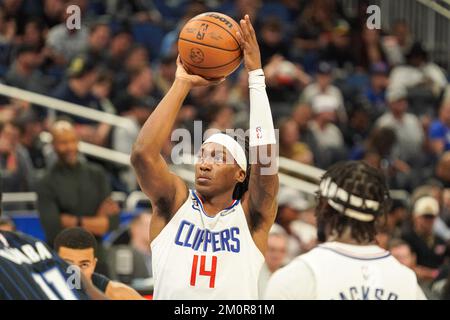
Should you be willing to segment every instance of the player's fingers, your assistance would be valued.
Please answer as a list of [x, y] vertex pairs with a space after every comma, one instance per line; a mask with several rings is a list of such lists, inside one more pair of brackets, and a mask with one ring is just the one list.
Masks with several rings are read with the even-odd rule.
[[248, 26], [244, 19], [241, 19], [240, 22], [242, 33], [243, 37], [246, 42], [250, 40], [250, 34], [249, 36]]
[[246, 24], [248, 25], [249, 33], [252, 38], [252, 39], [256, 39], [256, 34], [252, 24], [250, 20], [250, 18], [248, 14], [246, 14], [245, 17]]

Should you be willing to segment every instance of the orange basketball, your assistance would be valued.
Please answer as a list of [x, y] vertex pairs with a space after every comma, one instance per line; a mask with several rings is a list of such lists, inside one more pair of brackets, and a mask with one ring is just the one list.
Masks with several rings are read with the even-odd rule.
[[236, 34], [237, 31], [241, 31], [240, 27], [237, 22], [228, 16], [221, 13], [213, 12], [207, 12], [196, 16], [187, 22], [181, 31], [179, 36], [178, 45], [179, 54], [184, 66], [190, 73], [199, 75], [208, 78], [213, 78], [226, 77], [239, 67], [243, 56]]

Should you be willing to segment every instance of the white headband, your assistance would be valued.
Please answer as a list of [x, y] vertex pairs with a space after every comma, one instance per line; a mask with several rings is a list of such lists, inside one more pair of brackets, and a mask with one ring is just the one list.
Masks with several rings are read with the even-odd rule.
[[234, 159], [236, 161], [240, 168], [246, 171], [247, 167], [247, 161], [244, 149], [243, 149], [239, 143], [230, 136], [222, 133], [217, 133], [210, 136], [209, 138], [205, 140], [203, 144], [208, 143], [215, 143], [219, 144], [223, 146], [230, 152]]
[[380, 203], [376, 201], [368, 199], [364, 199], [357, 196], [349, 193], [345, 190], [341, 188], [328, 177], [328, 178], [321, 182], [320, 187], [319, 185], [320, 194], [326, 198], [328, 198], [328, 203], [336, 210], [347, 216], [355, 219], [360, 221], [369, 222], [374, 220], [374, 215], [368, 213], [362, 212], [349, 208], [344, 208], [344, 206], [339, 204], [331, 199], [338, 199], [344, 202], [348, 202], [351, 206], [356, 207], [363, 207], [363, 203], [366, 208], [376, 211], [380, 208]]

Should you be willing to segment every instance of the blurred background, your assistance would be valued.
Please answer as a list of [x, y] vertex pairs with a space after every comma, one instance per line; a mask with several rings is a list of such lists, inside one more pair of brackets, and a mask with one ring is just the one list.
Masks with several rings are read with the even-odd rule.
[[[151, 255], [148, 244], [148, 228], [151, 218], [151, 208], [148, 200], [140, 191], [129, 163], [129, 155], [140, 128], [172, 83], [176, 69], [177, 39], [180, 28], [192, 17], [206, 11], [222, 12], [238, 20], [248, 12], [256, 28], [274, 120], [280, 131], [280, 189], [277, 222], [271, 233], [265, 267], [260, 280], [262, 290], [271, 274], [298, 254], [308, 251], [317, 244], [314, 211], [314, 194], [318, 179], [327, 167], [340, 160], [362, 160], [383, 171], [390, 186], [393, 205], [379, 231], [378, 242], [416, 273], [428, 297], [434, 299], [449, 298], [450, 188], [450, 0], [289, 0], [271, 1], [249, 0], [210, 0], [198, 1], [176, 0], [2, 0], [0, 4], [0, 165], [4, 193], [1, 229], [21, 231], [47, 241], [51, 246], [56, 235], [65, 228], [80, 224], [95, 235], [100, 245], [98, 271], [116, 280], [129, 284], [143, 294], [152, 294]], [[179, 115], [176, 126], [194, 132], [193, 120], [201, 120], [204, 128], [248, 128], [248, 76], [242, 66], [219, 87], [193, 89]], [[81, 29], [69, 30], [66, 25], [69, 5], [78, 5], [81, 12]], [[381, 29], [367, 29], [367, 7], [376, 4], [380, 10]], [[192, 165], [187, 164], [171, 168], [192, 187], [194, 174]], [[168, 141], [163, 154], [170, 164], [173, 142]]]

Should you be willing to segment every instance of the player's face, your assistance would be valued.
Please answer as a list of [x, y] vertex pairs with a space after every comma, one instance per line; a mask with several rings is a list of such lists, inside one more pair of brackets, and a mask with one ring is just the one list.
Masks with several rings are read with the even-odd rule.
[[205, 143], [201, 148], [198, 155], [198, 159], [195, 166], [195, 188], [204, 196], [212, 196], [229, 191], [230, 189], [234, 189], [236, 183], [244, 181], [245, 177], [245, 172], [238, 166], [233, 158], [226, 148], [216, 143]]
[[69, 165], [73, 165], [77, 163], [78, 157], [78, 138], [74, 130], [64, 130], [53, 135], [53, 145], [54, 149], [57, 154], [59, 159], [64, 163]]
[[86, 276], [89, 280], [91, 278], [96, 266], [97, 260], [95, 257], [93, 248], [81, 249], [73, 249], [65, 247], [60, 247], [58, 251], [58, 255], [64, 260], [68, 263], [74, 265], [78, 266], [85, 277]]

